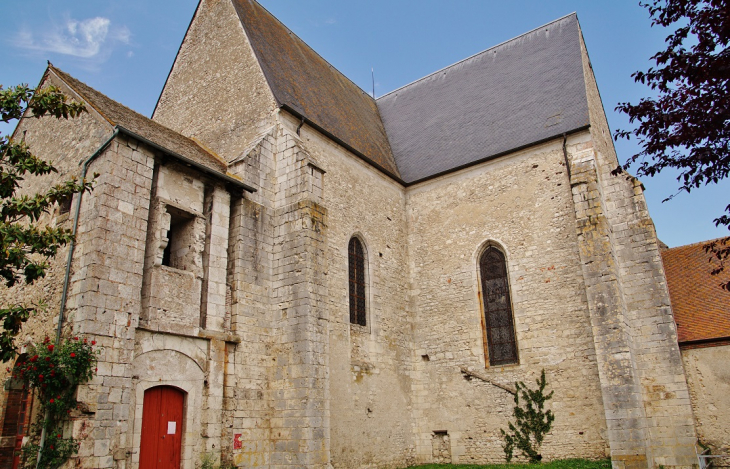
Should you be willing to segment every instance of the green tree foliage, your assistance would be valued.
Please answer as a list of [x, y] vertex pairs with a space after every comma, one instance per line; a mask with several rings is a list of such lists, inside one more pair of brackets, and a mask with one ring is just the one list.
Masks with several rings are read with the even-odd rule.
[[[59, 227], [40, 227], [37, 222], [43, 213], [49, 212], [55, 203], [65, 200], [76, 193], [91, 190], [91, 182], [72, 180], [53, 186], [45, 192], [32, 195], [19, 195], [18, 191], [26, 176], [43, 176], [57, 171], [52, 164], [35, 155], [23, 140], [14, 139], [10, 136], [0, 135], [0, 275], [6, 286], [11, 287], [20, 283], [30, 284], [45, 275], [49, 259], [55, 256], [60, 248], [69, 242], [73, 236], [71, 230]], [[0, 84], [0, 121], [7, 123], [23, 118], [30, 119], [51, 116], [64, 119], [73, 118], [85, 111], [84, 105], [70, 100], [56, 87], [50, 86], [40, 89], [31, 89], [26, 84], [5, 89]], [[0, 359], [5, 363], [16, 355], [15, 338], [30, 315], [44, 308], [44, 303], [20, 304], [0, 305]]]
[[[667, 168], [679, 170], [679, 190], [688, 192], [707, 184], [716, 184], [730, 175], [730, 49], [730, 0], [653, 0], [641, 5], [649, 10], [653, 26], [671, 27], [673, 32], [666, 38], [666, 49], [652, 56], [656, 66], [645, 72], [639, 71], [632, 75], [635, 81], [647, 85], [657, 93], [657, 98], [642, 98], [638, 104], [620, 103], [615, 109], [628, 115], [631, 123], [637, 124], [636, 129], [615, 131], [615, 139], [637, 137], [642, 149], [613, 172], [618, 173], [635, 163], [639, 163], [636, 171], [639, 176], [652, 176]], [[719, 266], [713, 273], [721, 272], [730, 255], [730, 236], [706, 246], [706, 250], [713, 253]], [[714, 220], [716, 226], [724, 226], [730, 229], [730, 204], [725, 213]], [[730, 281], [721, 285], [730, 291]]]
[[538, 386], [537, 390], [531, 390], [522, 382], [515, 382], [514, 404], [513, 413], [515, 423], [509, 422], [509, 433], [500, 428], [504, 443], [503, 448], [508, 464], [513, 459], [515, 449], [519, 450], [524, 457], [528, 458], [530, 463], [539, 463], [542, 458], [539, 450], [545, 436], [551, 429], [554, 416], [551, 410], [544, 411], [545, 402], [552, 398], [554, 391], [546, 395], [544, 391], [546, 386], [545, 372], [543, 368], [540, 379], [535, 380]]

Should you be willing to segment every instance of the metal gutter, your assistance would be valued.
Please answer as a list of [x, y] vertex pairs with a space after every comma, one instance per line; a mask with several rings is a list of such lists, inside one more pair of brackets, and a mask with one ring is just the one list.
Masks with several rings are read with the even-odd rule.
[[[64, 282], [61, 300], [58, 324], [56, 334], [56, 344], [60, 341], [63, 322], [63, 318], [67, 297], [69, 282], [71, 265], [76, 243], [75, 240], [78, 228], [78, 222], [80, 211], [81, 203], [84, 191], [80, 191], [74, 210], [72, 237], [69, 249], [65, 273]], [[82, 184], [86, 176], [88, 169], [88, 165], [104, 151], [119, 133], [119, 129], [115, 129], [111, 136], [90, 156], [82, 162], [82, 169], [81, 178]]]
[[681, 350], [687, 349], [700, 348], [710, 347], [715, 346], [720, 346], [730, 344], [730, 336], [725, 336], [727, 337], [722, 337], [692, 340], [677, 342]]
[[177, 153], [176, 153], [129, 130], [117, 124], [116, 128], [118, 132], [133, 138], [180, 161], [186, 165], [194, 168], [204, 173], [219, 179], [226, 183], [251, 193], [255, 192], [258, 190], [237, 179], [222, 173], [216, 171]]
[[403, 184], [407, 187], [413, 186], [430, 180], [456, 172], [497, 158], [526, 149], [530, 147], [546, 143], [559, 138], [563, 139], [570, 135], [587, 130], [592, 126], [589, 125], [585, 125], [569, 131], [561, 133], [523, 145], [476, 160], [420, 179]]
[[[74, 210], [72, 236], [68, 253], [58, 319], [58, 323], [56, 332], [55, 343], [60, 346], [61, 333], [63, 325], [64, 313], [67, 300], [70, 277], [71, 266], [76, 244], [75, 239], [77, 234], [79, 217], [82, 198], [85, 191], [83, 189], [78, 195]], [[99, 156], [119, 134], [119, 130], [115, 129], [111, 136], [91, 155], [86, 159], [82, 163], [81, 183], [85, 180], [89, 164]], [[36, 463], [36, 469], [38, 468], [46, 438], [46, 422], [48, 419], [48, 411], [47, 409], [44, 419], [39, 446], [39, 450]]]

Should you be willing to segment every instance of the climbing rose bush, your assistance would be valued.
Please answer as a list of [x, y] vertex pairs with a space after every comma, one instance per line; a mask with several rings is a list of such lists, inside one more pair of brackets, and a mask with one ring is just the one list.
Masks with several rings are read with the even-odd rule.
[[25, 388], [33, 391], [40, 406], [36, 428], [46, 429], [46, 439], [42, 449], [35, 443], [26, 444], [23, 449], [25, 467], [35, 467], [39, 451], [41, 451], [40, 468], [50, 468], [57, 467], [78, 451], [79, 443], [72, 438], [63, 438], [63, 424], [72, 410], [77, 407], [76, 392], [78, 385], [90, 381], [96, 372], [97, 357], [100, 352], [94, 348], [96, 342], [76, 337], [66, 340], [59, 344], [52, 343], [47, 336], [42, 343], [30, 349], [23, 361], [16, 364], [14, 378], [22, 381]]

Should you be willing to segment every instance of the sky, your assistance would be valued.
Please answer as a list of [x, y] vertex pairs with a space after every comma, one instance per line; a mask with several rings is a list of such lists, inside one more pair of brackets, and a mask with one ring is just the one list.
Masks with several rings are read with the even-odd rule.
[[[648, 12], [634, 0], [405, 0], [260, 0], [261, 4], [340, 71], [369, 93], [374, 89], [377, 97], [465, 58], [570, 13], [577, 12], [611, 130], [632, 128], [626, 117], [613, 110], [619, 102], [637, 102], [651, 92], [646, 86], [634, 83], [631, 73], [651, 67], [650, 57], [663, 48], [668, 31], [651, 25]], [[2, 0], [0, 14], [4, 21], [0, 52], [0, 83], [5, 87], [23, 83], [37, 85], [49, 60], [61, 69], [112, 98], [145, 115], [150, 116], [197, 5], [197, 0], [32, 0]], [[728, 235], [728, 230], [714, 227], [713, 219], [721, 215], [730, 198], [730, 181], [681, 194], [662, 204], [662, 200], [677, 193], [676, 174], [665, 174], [652, 178], [642, 177], [646, 199], [660, 239], [671, 247], [693, 243]], [[619, 140], [615, 145], [621, 162], [638, 151], [636, 141]], [[7, 126], [0, 126], [2, 134], [13, 130]]]

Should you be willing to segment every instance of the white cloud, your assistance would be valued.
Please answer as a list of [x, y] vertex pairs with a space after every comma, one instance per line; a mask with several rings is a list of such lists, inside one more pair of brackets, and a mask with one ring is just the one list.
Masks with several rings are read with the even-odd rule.
[[21, 29], [15, 42], [16, 46], [28, 50], [57, 53], [87, 59], [99, 59], [103, 60], [107, 58], [111, 49], [115, 43], [129, 44], [131, 35], [127, 27], [113, 27], [110, 19], [102, 17], [96, 17], [78, 21], [74, 19], [68, 18], [60, 25], [56, 25], [49, 28], [44, 32], [36, 35], [27, 28]]

